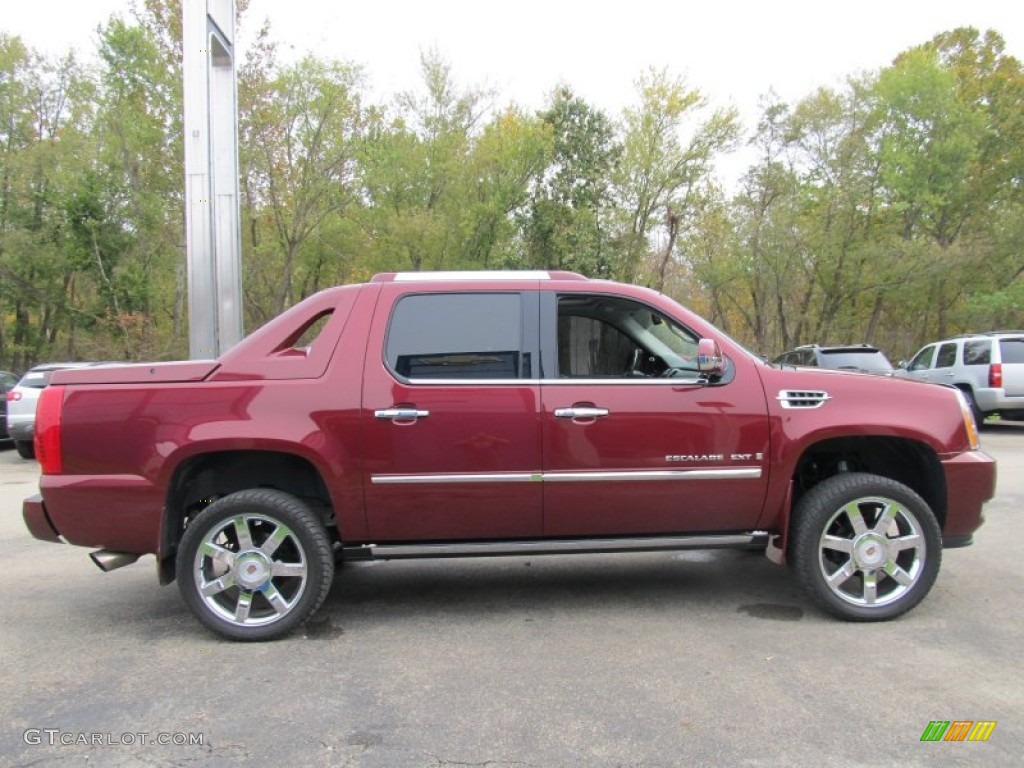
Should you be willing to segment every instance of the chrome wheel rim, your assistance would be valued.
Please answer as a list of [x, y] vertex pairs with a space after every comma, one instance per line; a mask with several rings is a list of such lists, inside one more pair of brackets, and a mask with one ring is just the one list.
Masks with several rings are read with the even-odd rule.
[[292, 530], [279, 521], [262, 515], [242, 514], [216, 523], [205, 534], [197, 550], [194, 566], [196, 588], [204, 604], [218, 617], [236, 626], [252, 627], [271, 624], [282, 619], [292, 611], [304, 593], [308, 578], [308, 567], [306, 554], [298, 538]]
[[834, 513], [825, 525], [819, 541], [819, 566], [826, 585], [835, 596], [848, 603], [869, 608], [888, 605], [901, 599], [918, 581], [923, 571], [927, 552], [923, 529], [916, 517], [903, 505], [893, 499], [882, 497], [865, 497], [847, 503]]

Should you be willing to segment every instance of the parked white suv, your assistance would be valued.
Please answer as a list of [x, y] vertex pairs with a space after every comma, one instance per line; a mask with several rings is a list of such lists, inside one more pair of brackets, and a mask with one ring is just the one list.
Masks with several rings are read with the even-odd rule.
[[1024, 419], [1024, 331], [1001, 331], [960, 336], [925, 346], [904, 366], [895, 375], [956, 386], [964, 392], [979, 424], [988, 415], [997, 414], [1006, 419]]

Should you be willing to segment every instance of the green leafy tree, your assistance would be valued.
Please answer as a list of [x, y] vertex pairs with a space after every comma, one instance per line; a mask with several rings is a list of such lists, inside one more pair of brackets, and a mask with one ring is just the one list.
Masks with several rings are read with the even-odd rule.
[[540, 113], [540, 118], [550, 131], [552, 142], [546, 171], [534, 186], [529, 208], [522, 221], [528, 264], [538, 267], [575, 270], [593, 276], [610, 276], [612, 269], [612, 253], [607, 242], [605, 219], [612, 204], [610, 178], [622, 150], [615, 137], [615, 126], [605, 114], [574, 94], [568, 86], [562, 85], [553, 92], [547, 109]]
[[[654, 231], [664, 223], [670, 238], [673, 227], [678, 231], [681, 223], [673, 218], [686, 216], [708, 180], [717, 154], [733, 146], [738, 137], [739, 127], [735, 110], [729, 109], [715, 110], [701, 120], [708, 106], [707, 98], [698, 90], [689, 87], [684, 80], [662, 71], [651, 70], [639, 78], [637, 85], [640, 101], [638, 105], [626, 109], [623, 118], [623, 155], [613, 175], [619, 218], [617, 233], [621, 257], [616, 276], [629, 281], [654, 277], [654, 283], [663, 284], [672, 258], [671, 246], [656, 254], [651, 242]], [[655, 264], [645, 264], [653, 255]]]
[[264, 48], [260, 56], [249, 59], [242, 74], [241, 116], [243, 217], [247, 222], [246, 251], [253, 261], [245, 272], [247, 309], [257, 325], [329, 282], [345, 277], [345, 268], [337, 244], [325, 236], [356, 199], [358, 192], [357, 148], [362, 135], [361, 72], [352, 65], [307, 57], [292, 65], [276, 67], [271, 48]]
[[491, 93], [478, 88], [460, 89], [453, 78], [450, 65], [432, 50], [421, 57], [424, 90], [399, 94], [394, 110], [378, 110], [370, 128], [364, 155], [364, 186], [370, 210], [366, 220], [373, 239], [381, 245], [373, 261], [378, 268], [430, 269], [457, 268], [473, 249], [465, 247], [466, 240], [473, 237], [472, 224], [465, 216], [471, 186], [477, 184], [472, 172], [472, 151], [490, 104]]

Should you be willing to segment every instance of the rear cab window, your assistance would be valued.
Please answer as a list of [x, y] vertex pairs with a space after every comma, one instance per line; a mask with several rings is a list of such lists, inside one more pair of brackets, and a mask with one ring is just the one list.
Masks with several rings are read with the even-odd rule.
[[19, 383], [19, 386], [38, 389], [42, 389], [46, 387], [53, 372], [52, 370], [41, 370], [37, 371], [30, 371], [25, 374]]

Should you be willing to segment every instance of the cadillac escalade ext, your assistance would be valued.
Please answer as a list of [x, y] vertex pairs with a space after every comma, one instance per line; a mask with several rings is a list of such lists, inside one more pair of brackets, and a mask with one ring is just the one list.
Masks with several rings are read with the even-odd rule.
[[35, 445], [42, 471], [39, 494], [24, 501], [24, 519], [34, 537], [97, 548], [91, 557], [105, 571], [154, 554], [161, 584], [177, 579], [184, 601], [204, 625], [231, 639], [256, 640], [282, 636], [307, 620], [325, 600], [338, 564], [353, 559], [598, 553], [732, 547], [763, 548], [774, 561], [791, 565], [805, 592], [824, 610], [846, 620], [882, 620], [903, 614], [926, 596], [937, 577], [943, 549], [970, 544], [995, 485], [995, 463], [979, 447], [971, 410], [956, 388], [842, 372], [772, 367], [663, 294], [563, 272], [385, 273], [364, 284], [330, 288], [299, 303], [215, 360], [87, 368], [56, 373], [39, 401]]

